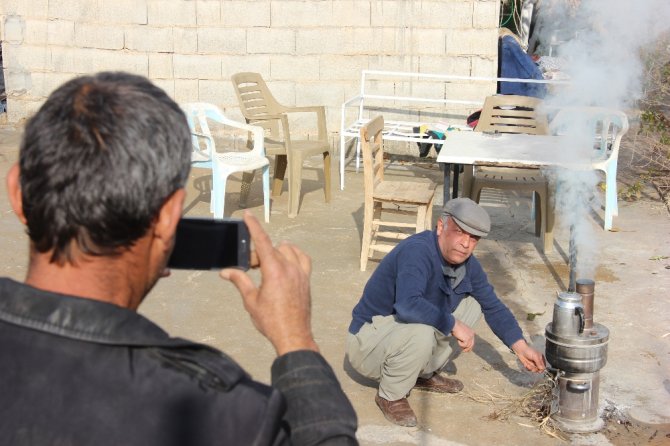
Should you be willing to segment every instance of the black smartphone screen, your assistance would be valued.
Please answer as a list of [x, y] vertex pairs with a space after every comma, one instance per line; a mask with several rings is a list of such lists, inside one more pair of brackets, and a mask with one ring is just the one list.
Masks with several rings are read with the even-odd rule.
[[177, 227], [175, 245], [168, 263], [168, 268], [183, 269], [208, 270], [235, 267], [246, 270], [249, 268], [249, 258], [250, 246], [248, 229], [243, 221], [238, 219], [222, 219], [182, 218], [179, 222]]

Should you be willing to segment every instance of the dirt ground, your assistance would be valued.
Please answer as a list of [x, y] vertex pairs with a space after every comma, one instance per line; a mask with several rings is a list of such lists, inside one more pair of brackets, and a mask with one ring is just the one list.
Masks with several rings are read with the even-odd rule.
[[[376, 264], [371, 260], [365, 273], [358, 270], [362, 224], [362, 175], [351, 166], [347, 167], [345, 191], [338, 190], [337, 167], [333, 166], [333, 197], [331, 203], [324, 203], [319, 158], [312, 158], [306, 163], [301, 204], [297, 218], [287, 218], [287, 191], [273, 200], [270, 224], [263, 224], [276, 242], [285, 239], [300, 245], [313, 259], [312, 289], [314, 333], [322, 351], [334, 369], [359, 416], [358, 437], [362, 445], [560, 445], [567, 442], [548, 435], [528, 419], [516, 416], [501, 421], [488, 418], [496, 405], [480, 401], [482, 395], [497, 395], [507, 398], [519, 397], [543, 377], [524, 371], [516, 359], [482, 322], [477, 327], [475, 352], [458, 356], [444, 372], [465, 382], [463, 395], [440, 395], [412, 392], [409, 401], [420, 419], [417, 428], [403, 428], [389, 424], [374, 403], [375, 385], [355, 374], [344, 358], [344, 343], [352, 309]], [[567, 443], [582, 445], [670, 445], [670, 239], [670, 215], [654, 189], [646, 186], [636, 201], [619, 201], [620, 215], [614, 219], [614, 232], [602, 231], [603, 210], [596, 205], [587, 217], [594, 231], [593, 240], [597, 247], [596, 294], [594, 320], [610, 329], [607, 365], [601, 370], [600, 411], [607, 420], [604, 428], [598, 433], [568, 435]], [[568, 287], [568, 231], [558, 226], [553, 252], [541, 254], [539, 240], [533, 235], [529, 197], [510, 193], [487, 193], [481, 203], [492, 216], [493, 232], [479, 244], [476, 253], [496, 290], [518, 319], [528, 340], [539, 349], [544, 349], [544, 329], [550, 319], [556, 293]], [[269, 382], [273, 350], [252, 325], [233, 286], [222, 281], [215, 272], [174, 271], [171, 277], [158, 283], [139, 310], [171, 333], [215, 346], [230, 354], [258, 380]], [[23, 228], [10, 210], [3, 181], [0, 191], [0, 274], [21, 280], [26, 273], [27, 243]], [[193, 216], [209, 216], [210, 171], [194, 169], [189, 182], [185, 214]], [[408, 178], [427, 178], [441, 185], [442, 175], [437, 165], [396, 163], [387, 170], [387, 175]], [[0, 177], [17, 158], [20, 129], [0, 126]], [[233, 177], [228, 186], [225, 215], [241, 217], [239, 205], [239, 177]], [[262, 197], [260, 180], [253, 183], [247, 206], [262, 220]], [[440, 214], [441, 196], [434, 205], [434, 220]]]

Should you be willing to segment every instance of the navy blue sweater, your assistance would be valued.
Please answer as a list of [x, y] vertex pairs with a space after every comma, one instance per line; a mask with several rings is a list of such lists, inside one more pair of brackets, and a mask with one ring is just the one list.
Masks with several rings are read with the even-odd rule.
[[510, 311], [496, 295], [479, 262], [473, 254], [465, 263], [466, 271], [464, 279], [453, 289], [443, 273], [442, 265], [446, 265], [438, 246], [436, 231], [425, 231], [411, 236], [400, 243], [383, 259], [365, 286], [362, 298], [352, 311], [353, 318], [349, 328], [349, 333], [356, 334], [365, 322], [371, 322], [373, 316], [380, 315], [385, 316], [394, 314], [399, 322], [431, 325], [447, 336], [451, 333], [456, 320], [452, 314], [462, 299], [470, 295], [474, 297], [480, 305], [487, 323], [498, 338], [509, 347], [518, 340], [523, 338], [522, 332], [516, 320]]

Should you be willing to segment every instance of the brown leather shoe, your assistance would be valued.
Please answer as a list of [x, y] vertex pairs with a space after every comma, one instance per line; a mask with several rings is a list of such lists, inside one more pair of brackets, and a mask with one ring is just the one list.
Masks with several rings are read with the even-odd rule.
[[437, 373], [436, 373], [429, 379], [418, 378], [414, 388], [420, 390], [439, 393], [459, 393], [464, 387], [462, 382], [456, 379], [448, 378]]
[[406, 398], [394, 401], [389, 401], [378, 395], [375, 396], [375, 401], [387, 420], [398, 425], [408, 427], [414, 427], [417, 423], [416, 417]]

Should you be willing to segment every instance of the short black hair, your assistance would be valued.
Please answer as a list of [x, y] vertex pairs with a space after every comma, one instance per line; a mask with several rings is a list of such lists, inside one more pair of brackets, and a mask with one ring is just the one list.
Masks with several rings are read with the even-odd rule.
[[104, 72], [93, 75], [74, 78], [56, 89], [26, 125], [19, 156], [21, 193], [28, 234], [36, 250], [43, 253], [53, 250], [51, 261], [57, 263], [72, 262], [71, 245], [75, 242], [83, 252], [93, 255], [113, 255], [130, 246], [146, 233], [165, 201], [178, 189], [184, 187], [190, 168], [190, 131], [185, 117], [179, 106], [161, 89], [144, 77], [122, 72]]

